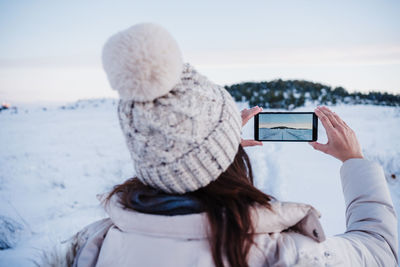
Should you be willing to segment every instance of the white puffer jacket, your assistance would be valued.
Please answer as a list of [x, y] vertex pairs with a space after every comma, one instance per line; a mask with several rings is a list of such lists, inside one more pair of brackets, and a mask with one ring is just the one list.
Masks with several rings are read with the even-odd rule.
[[[273, 202], [272, 206], [275, 213], [263, 208], [255, 208], [252, 214], [257, 234], [255, 238], [257, 245], [250, 250], [249, 266], [398, 266], [398, 248], [397, 220], [382, 168], [378, 164], [362, 159], [349, 159], [342, 166], [340, 171], [343, 190], [347, 208], [346, 213], [347, 228], [346, 233], [325, 239], [316, 210], [306, 204]], [[173, 216], [150, 215], [122, 209], [113, 197], [111, 202], [105, 208], [110, 217], [96, 222], [86, 227], [75, 236], [68, 259], [77, 267], [90, 266], [108, 266], [214, 266], [206, 235], [208, 224], [204, 214], [197, 214]]]

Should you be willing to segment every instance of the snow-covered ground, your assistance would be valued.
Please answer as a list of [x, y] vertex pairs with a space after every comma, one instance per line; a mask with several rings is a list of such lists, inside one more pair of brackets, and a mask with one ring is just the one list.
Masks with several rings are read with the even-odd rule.
[[306, 129], [276, 129], [264, 128], [260, 128], [259, 131], [259, 140], [312, 140], [312, 130]]
[[[115, 185], [134, 175], [134, 170], [118, 123], [116, 109], [117, 101], [112, 99], [82, 101], [61, 107], [45, 108], [41, 106], [2, 111], [0, 117], [0, 240], [5, 240], [15, 248], [0, 251], [0, 266], [34, 266], [32, 261], [39, 257], [41, 249], [45, 249], [59, 240], [64, 240], [87, 224], [106, 216], [99, 206], [95, 194], [108, 191]], [[258, 187], [281, 200], [303, 202], [313, 204], [322, 214], [322, 223], [327, 235], [342, 233], [345, 229], [344, 202], [341, 190], [339, 172], [341, 162], [314, 149], [306, 143], [285, 143], [269, 142], [260, 147], [245, 148], [251, 159]], [[383, 165], [398, 214], [400, 210], [400, 112], [399, 108], [356, 105], [358, 106], [336, 106], [332, 107], [356, 132], [366, 157], [379, 162]], [[243, 131], [244, 137], [253, 138], [253, 126], [251, 120]], [[327, 141], [323, 127], [319, 124], [319, 142]], [[294, 111], [312, 111], [314, 106], [307, 106]], [[247, 105], [240, 102], [239, 107], [243, 108]]]

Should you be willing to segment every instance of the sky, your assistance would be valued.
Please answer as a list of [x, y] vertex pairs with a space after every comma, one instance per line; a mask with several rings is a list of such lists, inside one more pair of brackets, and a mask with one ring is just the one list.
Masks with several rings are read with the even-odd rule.
[[182, 51], [183, 58], [216, 83], [223, 85], [247, 81], [262, 81], [276, 79], [302, 79], [322, 83], [333, 87], [342, 86], [350, 91], [385, 91], [393, 93], [400, 93], [400, 5], [400, 1], [356, 0], [320, 1], [312, 0], [250, 1], [173, 1], [93, 1], [30, 1], [26, 0], [14, 1], [0, 0], [0, 102], [62, 102], [95, 97], [117, 97], [116, 92], [111, 90], [101, 65], [101, 49], [108, 37], [137, 23], [148, 22], [158, 23], [167, 29], [177, 41]]
[[312, 129], [312, 114], [259, 114], [259, 128], [269, 128], [281, 126], [289, 127], [293, 128]]

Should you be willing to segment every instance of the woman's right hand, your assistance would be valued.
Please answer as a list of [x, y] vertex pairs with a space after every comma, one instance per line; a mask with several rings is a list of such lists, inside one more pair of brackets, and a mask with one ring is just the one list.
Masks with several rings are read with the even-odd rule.
[[317, 142], [308, 142], [315, 149], [321, 151], [334, 157], [342, 161], [343, 162], [351, 158], [363, 158], [360, 145], [358, 141], [354, 131], [335, 113], [326, 107], [316, 107], [315, 112], [318, 117], [326, 130], [328, 141], [325, 145]]

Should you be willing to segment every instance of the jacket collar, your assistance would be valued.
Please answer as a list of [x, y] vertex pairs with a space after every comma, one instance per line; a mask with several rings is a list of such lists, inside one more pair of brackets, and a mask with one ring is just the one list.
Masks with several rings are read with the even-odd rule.
[[[170, 216], [146, 214], [123, 208], [118, 202], [118, 197], [115, 193], [107, 204], [104, 201], [107, 194], [99, 194], [97, 197], [114, 224], [123, 232], [133, 232], [152, 236], [176, 238], [191, 239], [202, 239], [207, 238], [207, 233], [209, 229], [207, 216], [204, 212], [195, 214]], [[258, 206], [251, 210], [256, 234], [264, 234], [279, 233], [285, 230], [294, 230], [313, 239], [318, 242], [325, 241], [325, 236], [320, 223], [318, 219], [320, 215], [318, 211], [310, 205], [300, 203], [275, 201], [271, 203], [271, 210], [264, 207]]]

